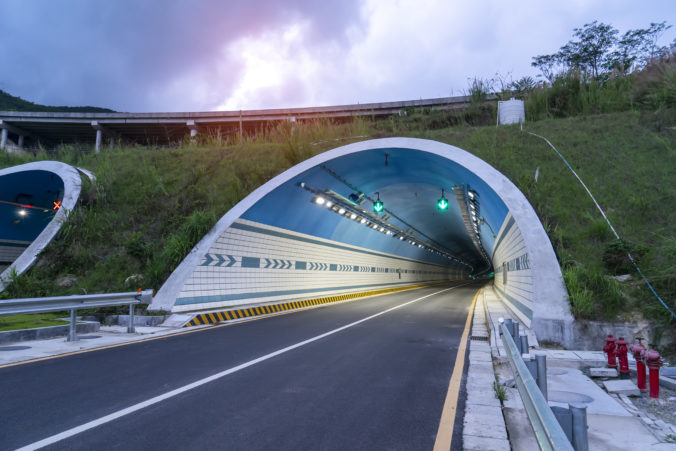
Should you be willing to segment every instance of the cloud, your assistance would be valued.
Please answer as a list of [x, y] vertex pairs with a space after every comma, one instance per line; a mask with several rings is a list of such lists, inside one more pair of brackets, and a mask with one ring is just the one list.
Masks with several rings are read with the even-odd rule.
[[[91, 0], [11, 0], [0, 3], [0, 88], [35, 102], [57, 105], [97, 105], [124, 111], [181, 111], [266, 108], [361, 103], [459, 95], [466, 91], [469, 78], [516, 77], [538, 74], [530, 65], [532, 56], [553, 52], [572, 37], [572, 29], [597, 19], [609, 23], [623, 31], [661, 21], [673, 7], [670, 0], [655, 1], [638, 8], [631, 0], [572, 0], [568, 2], [461, 0], [338, 0], [334, 1], [294, 0], [221, 1], [141, 0], [95, 1]], [[676, 33], [673, 28], [662, 40], [669, 43]]]
[[231, 42], [302, 20], [306, 25], [308, 34], [315, 42], [340, 41], [346, 25], [355, 18], [356, 1], [316, 2], [310, 0], [227, 2], [217, 0], [193, 2], [174, 0], [117, 0], [113, 2], [97, 2], [86, 0], [26, 0], [0, 3], [0, 56], [4, 62], [0, 88], [34, 101], [52, 104], [95, 104], [120, 110], [193, 109], [220, 96], [208, 93], [207, 86], [223, 94], [242, 68], [236, 67], [224, 68], [221, 63], [223, 49]]

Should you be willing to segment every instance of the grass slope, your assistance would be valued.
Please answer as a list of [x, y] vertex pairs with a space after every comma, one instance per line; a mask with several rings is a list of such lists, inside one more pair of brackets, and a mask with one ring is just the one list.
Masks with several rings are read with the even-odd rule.
[[[639, 257], [642, 268], [671, 307], [676, 309], [676, 227], [674, 170], [676, 166], [676, 133], [664, 124], [674, 124], [673, 109], [657, 113], [630, 112], [543, 121], [526, 124], [525, 129], [547, 137], [578, 171], [626, 242], [617, 243], [590, 199], [556, 154], [540, 139], [527, 134], [515, 126], [446, 126], [461, 121], [451, 112], [413, 112], [405, 117], [375, 123], [359, 120], [341, 125], [319, 122], [297, 125], [293, 134], [288, 123], [247, 138], [243, 144], [203, 137], [197, 146], [186, 142], [176, 148], [120, 148], [98, 154], [65, 147], [59, 153], [20, 157], [0, 153], [0, 168], [47, 157], [91, 169], [98, 175], [97, 186], [86, 187], [83, 205], [74, 211], [60, 234], [29, 273], [17, 278], [1, 296], [18, 297], [126, 290], [125, 279], [132, 274], [144, 275], [143, 288], [158, 288], [192, 247], [228, 209], [258, 186], [289, 167], [313, 155], [364, 137], [410, 136], [436, 140], [458, 146], [482, 158], [509, 177], [528, 197], [541, 219], [557, 252], [571, 296], [571, 309], [578, 318], [608, 319], [628, 318], [637, 313], [669, 325], [671, 318], [637, 278], [622, 285], [607, 276], [631, 271], [619, 250], [628, 246]], [[66, 289], [55, 285], [54, 280], [68, 274], [77, 276], [77, 285]]]

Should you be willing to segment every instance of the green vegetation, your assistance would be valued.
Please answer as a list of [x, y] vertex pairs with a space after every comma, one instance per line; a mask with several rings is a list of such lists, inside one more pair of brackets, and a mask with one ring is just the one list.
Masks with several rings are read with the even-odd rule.
[[56, 106], [48, 106], [37, 104], [24, 100], [19, 97], [13, 96], [6, 92], [0, 90], [0, 111], [18, 111], [41, 112], [100, 112], [105, 113], [114, 111], [109, 109], [87, 106], [78, 107]]
[[500, 384], [496, 381], [493, 382], [493, 387], [496, 398], [500, 400], [501, 403], [505, 403], [503, 402], [507, 400], [507, 392], [505, 386], [502, 384]]
[[45, 313], [43, 314], [19, 315], [4, 317], [0, 317], [0, 331], [6, 331], [41, 327], [54, 326], [69, 324], [69, 322], [61, 319], [68, 314], [60, 313]]

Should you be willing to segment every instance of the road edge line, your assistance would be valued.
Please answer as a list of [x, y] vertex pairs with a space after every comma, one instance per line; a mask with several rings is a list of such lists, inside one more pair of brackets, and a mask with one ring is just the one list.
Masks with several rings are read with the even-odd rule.
[[447, 451], [451, 449], [452, 439], [456, 415], [457, 415], [457, 405], [464, 368], [465, 357], [467, 350], [467, 343], [475, 306], [479, 294], [483, 288], [482, 286], [476, 293], [470, 306], [461, 340], [459, 345], [454, 367], [445, 399], [433, 449], [435, 451]]

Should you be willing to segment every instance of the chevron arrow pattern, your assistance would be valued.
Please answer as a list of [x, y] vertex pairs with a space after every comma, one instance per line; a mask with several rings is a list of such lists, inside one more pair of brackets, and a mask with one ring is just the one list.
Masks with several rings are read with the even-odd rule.
[[[358, 266], [347, 264], [334, 264], [318, 262], [302, 262], [298, 262], [305, 266], [298, 268], [314, 271], [339, 271], [343, 272], [347, 271], [366, 272], [396, 272], [395, 268], [383, 268], [367, 266]], [[200, 266], [214, 266], [227, 268], [234, 267], [240, 267], [242, 260], [234, 256], [225, 254], [214, 254], [206, 253]], [[260, 258], [260, 268], [267, 269], [293, 269], [296, 263], [294, 260], [267, 258]]]

